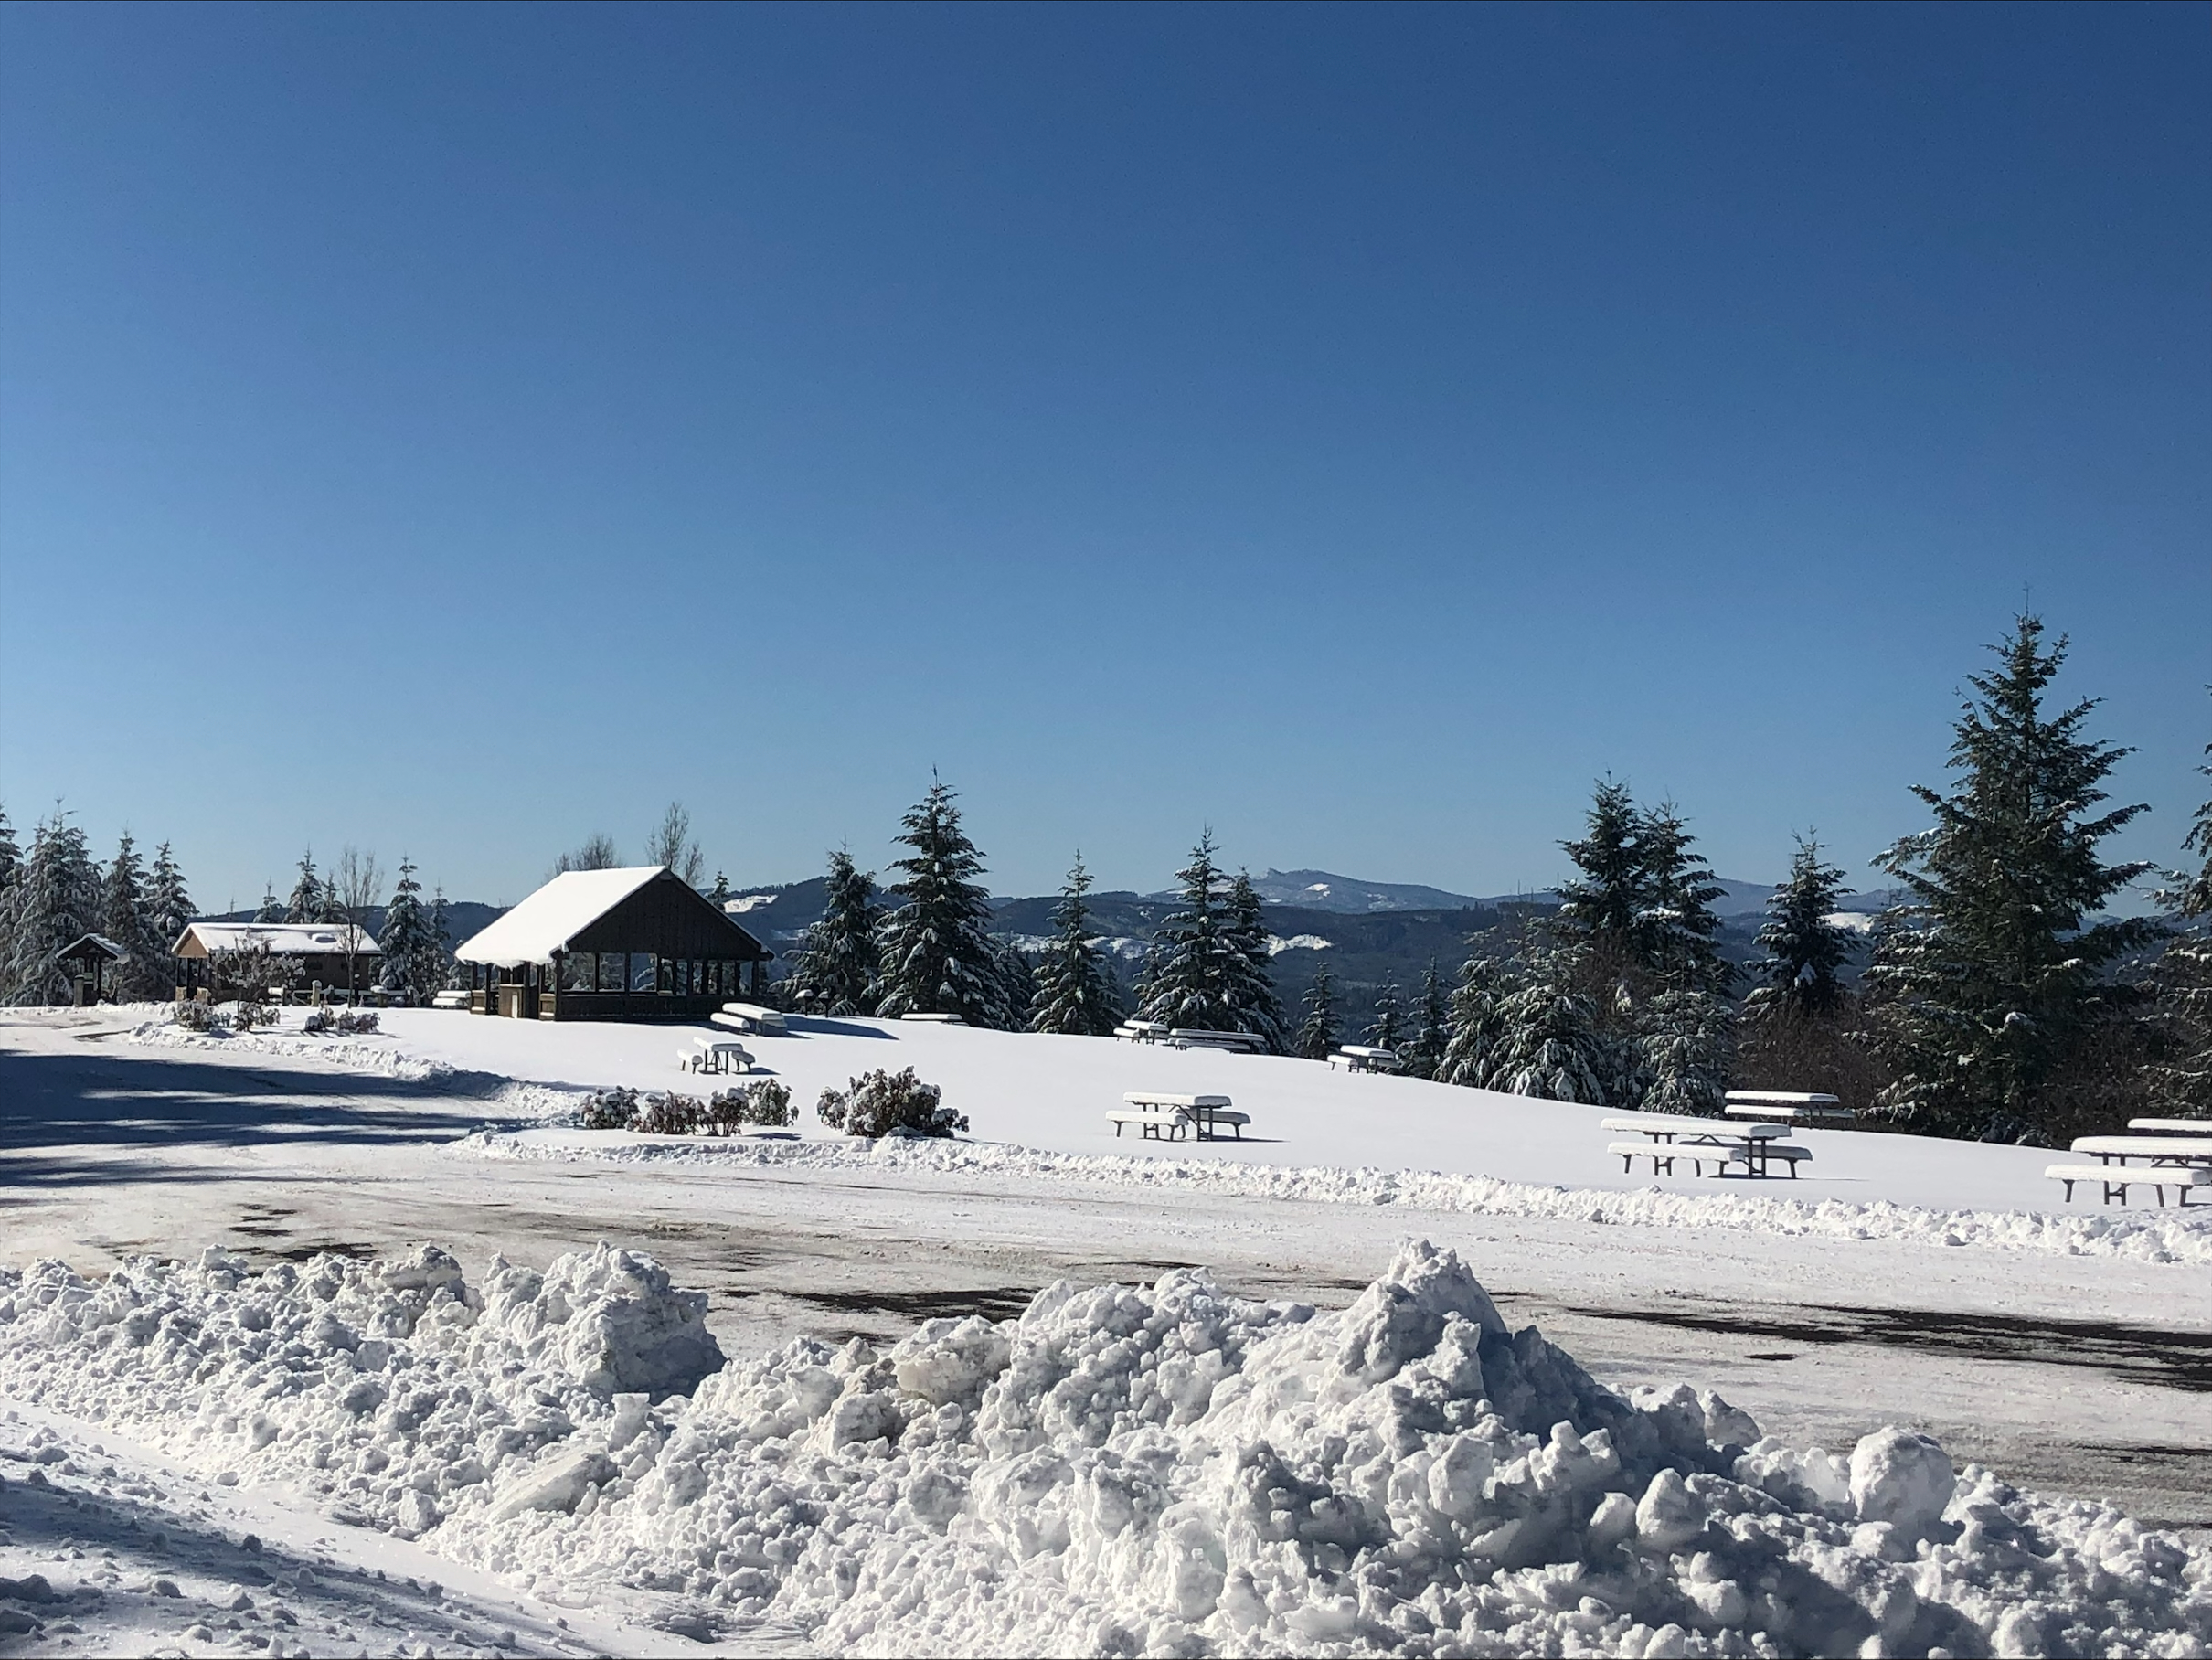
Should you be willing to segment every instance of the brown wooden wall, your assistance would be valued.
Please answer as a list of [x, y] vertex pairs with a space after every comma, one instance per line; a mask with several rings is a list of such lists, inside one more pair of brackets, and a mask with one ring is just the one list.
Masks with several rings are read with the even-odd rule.
[[663, 872], [570, 941], [571, 951], [598, 952], [637, 952], [670, 958], [765, 961], [773, 954], [713, 904], [670, 873]]

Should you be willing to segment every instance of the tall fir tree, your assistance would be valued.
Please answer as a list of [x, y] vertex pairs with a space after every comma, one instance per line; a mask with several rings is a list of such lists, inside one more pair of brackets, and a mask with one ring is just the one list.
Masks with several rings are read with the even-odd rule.
[[824, 914], [803, 934], [782, 992], [801, 1011], [832, 1016], [868, 1016], [876, 1012], [879, 977], [878, 929], [880, 918], [874, 874], [859, 871], [845, 850], [830, 854]]
[[147, 882], [131, 834], [122, 832], [116, 855], [102, 886], [103, 934], [126, 952], [123, 962], [116, 966], [116, 994], [120, 1000], [139, 1001], [159, 998], [174, 987], [168, 946], [153, 915]]
[[1755, 938], [1762, 954], [1749, 969], [1754, 984], [1745, 1001], [1745, 1015], [1755, 1019], [1781, 1017], [1831, 1018], [1842, 1012], [1847, 995], [1840, 973], [1854, 951], [1854, 936], [1829, 919], [1838, 911], [1843, 898], [1849, 894], [1841, 869], [1823, 859], [1818, 839], [1800, 836], [1787, 882], [1768, 899], [1766, 920]]
[[1451, 1004], [1451, 1031], [1435, 1075], [1441, 1081], [1464, 1087], [1489, 1088], [1503, 1038], [1502, 1006], [1511, 986], [1496, 961], [1476, 952], [1463, 962]]
[[1238, 954], [1231, 913], [1211, 831], [1207, 829], [1192, 853], [1189, 864], [1175, 876], [1181, 889], [1180, 908], [1164, 919], [1155, 935], [1140, 992], [1143, 1017], [1168, 1027], [1211, 1030], [1230, 1030], [1239, 1012], [1230, 999], [1231, 958]]
[[15, 902], [6, 941], [8, 958], [0, 967], [0, 980], [9, 1003], [36, 1006], [65, 1004], [72, 1000], [74, 987], [59, 959], [60, 952], [84, 935], [99, 931], [101, 911], [99, 873], [89, 854], [82, 832], [59, 810], [35, 828], [32, 844], [15, 889]]
[[1643, 1079], [1639, 1109], [1645, 1112], [1717, 1117], [1723, 1113], [1734, 1050], [1734, 1014], [1726, 998], [1711, 992], [1686, 987], [1655, 993], [1640, 1008], [1639, 1059]]
[[387, 906], [378, 944], [382, 953], [382, 971], [387, 986], [400, 991], [416, 1006], [426, 1006], [441, 987], [445, 975], [443, 952], [440, 950], [413, 862], [403, 855], [392, 896]]
[[1036, 968], [1037, 989], [1029, 1026], [1035, 1032], [1093, 1036], [1109, 1036], [1122, 1016], [1118, 990], [1104, 954], [1090, 939], [1090, 911], [1085, 899], [1093, 883], [1079, 852], [1053, 915], [1054, 936]]
[[[2164, 896], [2177, 910], [2183, 928], [2166, 949], [2156, 976], [2155, 1034], [2158, 1049], [2143, 1078], [2155, 1110], [2164, 1116], [2212, 1119], [2212, 798], [2197, 808], [2183, 840], [2183, 849], [2199, 856], [2196, 871], [2175, 873], [2175, 888]], [[2212, 766], [2199, 766], [2200, 773], [2212, 778]]]
[[712, 888], [706, 897], [719, 910], [725, 909], [732, 897], [726, 876], [721, 870], [718, 869]]
[[298, 874], [282, 920], [295, 924], [314, 923], [324, 920], [327, 904], [324, 884], [317, 876], [310, 849], [303, 853], [298, 867]]
[[257, 923], [272, 924], [284, 922], [287, 919], [286, 905], [273, 893], [273, 884], [265, 884], [265, 895], [251, 920]]
[[992, 912], [986, 890], [975, 879], [984, 869], [981, 856], [962, 828], [953, 791], [935, 781], [925, 800], [904, 815], [899, 842], [913, 851], [892, 865], [902, 875], [890, 890], [904, 902], [885, 920], [880, 932], [882, 992], [877, 1012], [887, 1018], [919, 1013], [956, 1015], [971, 1026], [1010, 1030], [1014, 1017], [1005, 1002], [1002, 967], [988, 931]]
[[1318, 965], [1314, 979], [1301, 1004], [1303, 1017], [1294, 1039], [1294, 1053], [1300, 1057], [1313, 1060], [1325, 1060], [1336, 1047], [1339, 1033], [1334, 979], [1324, 961]]
[[1366, 1044], [1398, 1052], [1406, 1042], [1406, 1015], [1403, 999], [1393, 976], [1387, 969], [1374, 998], [1371, 1021], [1363, 1036]]
[[1016, 940], [1001, 936], [992, 936], [1003, 998], [1012, 1022], [1008, 1029], [1026, 1029], [1039, 992], [1035, 962]]
[[1736, 972], [1720, 955], [1717, 943], [1719, 922], [1712, 903], [1725, 893], [1702, 856], [1694, 851], [1695, 839], [1672, 802], [1641, 814], [1635, 836], [1644, 900], [1632, 933], [1634, 964], [1660, 988], [1727, 992]]
[[1484, 1087], [1560, 1101], [1601, 1105], [1615, 1104], [1609, 1076], [1618, 1065], [1590, 995], [1580, 988], [1576, 964], [1568, 952], [1547, 950], [1529, 952], [1522, 964], [1517, 984], [1498, 1001], [1497, 1035]]
[[435, 948], [441, 973], [441, 986], [445, 989], [465, 989], [461, 968], [452, 952], [452, 942], [448, 920], [448, 902], [440, 885], [435, 889], [429, 910], [430, 933]]
[[4, 807], [0, 807], [0, 893], [4, 893], [13, 886], [20, 877], [22, 866], [21, 849], [7, 814]]
[[1906, 886], [1909, 898], [1884, 931], [1868, 977], [1881, 990], [1880, 1043], [1898, 1077], [1877, 1109], [1898, 1125], [1930, 1133], [2003, 1141], [2062, 1141], [2076, 1126], [2062, 1080], [2112, 1021], [2129, 1013], [2140, 994], [2105, 973], [2117, 960], [2157, 937], [2149, 920], [2102, 918], [2107, 903], [2152, 867], [2137, 862], [2106, 863], [2100, 846], [2145, 809], [2140, 803], [2100, 812], [2106, 778], [2129, 750], [2083, 735], [2095, 699], [2084, 699], [2053, 716], [2043, 706], [2068, 644], [2064, 635], [2047, 648], [2039, 618], [2021, 615], [2011, 638], [1994, 647], [2001, 666], [1969, 679], [1975, 695], [1963, 705], [1948, 760], [1957, 781], [1949, 793], [1915, 786], [1937, 823], [1898, 842], [1875, 861]]
[[195, 918], [195, 910], [183, 873], [174, 857], [169, 842], [159, 843], [148, 876], [148, 911], [167, 952], [173, 951], [186, 927]]
[[1423, 1079], [1435, 1079], [1451, 1038], [1451, 1002], [1435, 959], [1431, 958], [1424, 970], [1420, 996], [1413, 1014], [1412, 1035], [1400, 1051], [1408, 1075]]
[[1225, 1000], [1230, 1011], [1227, 1029], [1247, 1033], [1262, 1038], [1269, 1053], [1281, 1054], [1285, 1048], [1283, 1014], [1272, 974], [1272, 961], [1261, 900], [1246, 872], [1241, 869], [1229, 885], [1225, 902], [1228, 919], [1227, 931], [1228, 952], [1224, 960]]
[[1628, 787], [1609, 778], [1597, 782], [1583, 837], [1560, 844], [1579, 874], [1560, 885], [1561, 904], [1550, 925], [1553, 932], [1563, 943], [1624, 963], [1635, 961], [1649, 927], [1645, 914], [1652, 899], [1643, 840], [1647, 821], [1632, 800]]

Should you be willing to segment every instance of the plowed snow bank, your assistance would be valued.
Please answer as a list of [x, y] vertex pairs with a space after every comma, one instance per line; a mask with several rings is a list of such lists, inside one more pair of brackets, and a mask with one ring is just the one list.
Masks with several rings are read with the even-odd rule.
[[1846, 1460], [1761, 1441], [1750, 1419], [1707, 1392], [1611, 1394], [1532, 1328], [1511, 1334], [1456, 1255], [1412, 1245], [1345, 1311], [1238, 1300], [1184, 1270], [1149, 1288], [1051, 1286], [1016, 1321], [933, 1321], [887, 1352], [805, 1343], [719, 1371], [697, 1297], [675, 1290], [651, 1261], [603, 1247], [538, 1274], [496, 1262], [478, 1288], [441, 1251], [367, 1265], [324, 1258], [258, 1274], [212, 1250], [192, 1265], [136, 1264], [95, 1285], [55, 1263], [0, 1272], [0, 1381], [14, 1395], [120, 1422], [216, 1474], [306, 1484], [335, 1506], [461, 1559], [530, 1579], [612, 1578], [797, 1621], [827, 1648], [866, 1653], [1345, 1654], [2201, 1653], [2212, 1641], [2212, 1557], [2100, 1506], [2043, 1503], [1894, 1430], [1866, 1438]]

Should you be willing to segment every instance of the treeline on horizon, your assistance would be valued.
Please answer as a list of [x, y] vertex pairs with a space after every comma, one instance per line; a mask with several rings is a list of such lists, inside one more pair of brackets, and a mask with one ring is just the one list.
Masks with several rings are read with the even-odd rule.
[[[1351, 1033], [1398, 1053], [1408, 1072], [1443, 1082], [1625, 1110], [1716, 1115], [1729, 1087], [1826, 1091], [1891, 1127], [1937, 1135], [2058, 1144], [2141, 1113], [2212, 1118], [2212, 803], [2199, 806], [2180, 842], [2198, 868], [2163, 873], [2165, 918], [2110, 916], [2112, 899], [2159, 871], [2148, 862], [2107, 862], [2100, 846], [2146, 808], [2107, 805], [2106, 779], [2130, 750], [2085, 733], [2094, 698], [2052, 713], [2045, 698], [2068, 647], [2024, 614], [1954, 721], [1949, 791], [1913, 786], [1935, 821], [1877, 857], [1906, 898], [1877, 914], [1867, 943], [1832, 920], [1849, 890], [1816, 840], [1803, 836], [1744, 967], [1723, 959], [1713, 901], [1723, 894], [1675, 805], [1641, 806], [1622, 783], [1600, 782], [1581, 836], [1561, 843], [1576, 871], [1550, 916], [1518, 915], [1474, 937], [1450, 984], [1433, 962], [1410, 1000], [1386, 981], [1363, 1027], [1348, 1028], [1325, 960], [1293, 1016], [1281, 1006], [1260, 898], [1202, 833], [1134, 984], [1126, 990], [1090, 926], [1090, 879], [1078, 854], [1039, 952], [994, 934], [983, 857], [965, 832], [953, 791], [940, 782], [903, 818], [886, 888], [841, 851], [830, 855], [824, 916], [803, 932], [770, 995], [786, 1008], [833, 1016], [946, 1014], [990, 1029], [1104, 1036], [1128, 1017], [1254, 1036], [1271, 1052], [1323, 1059]], [[120, 977], [132, 995], [169, 995], [168, 948], [192, 917], [182, 878], [165, 843], [143, 871], [128, 834], [105, 872], [90, 859], [81, 833], [58, 810], [22, 856], [0, 812], [0, 995], [16, 1004], [68, 1001], [58, 952], [86, 932], [103, 932], [129, 953]], [[404, 861], [379, 933], [387, 983], [422, 1002], [453, 977], [441, 897], [427, 903]], [[265, 898], [260, 920], [365, 922], [382, 877], [373, 857], [348, 849], [327, 878], [304, 857], [290, 901]], [[704, 862], [684, 808], [674, 803], [648, 838], [647, 857], [704, 890]], [[613, 841], [595, 835], [554, 871], [614, 867]], [[708, 897], [730, 897], [719, 872]]]

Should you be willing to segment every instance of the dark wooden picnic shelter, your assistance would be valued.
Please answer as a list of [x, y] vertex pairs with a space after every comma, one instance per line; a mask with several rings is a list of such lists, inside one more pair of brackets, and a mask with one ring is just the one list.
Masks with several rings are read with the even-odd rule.
[[665, 866], [560, 874], [458, 948], [455, 954], [470, 974], [469, 1006], [473, 1013], [553, 1020], [701, 1019], [729, 1000], [759, 998], [772, 952]]
[[58, 960], [71, 980], [73, 1004], [78, 1007], [115, 999], [120, 965], [130, 954], [114, 942], [96, 933], [87, 933], [58, 952]]

